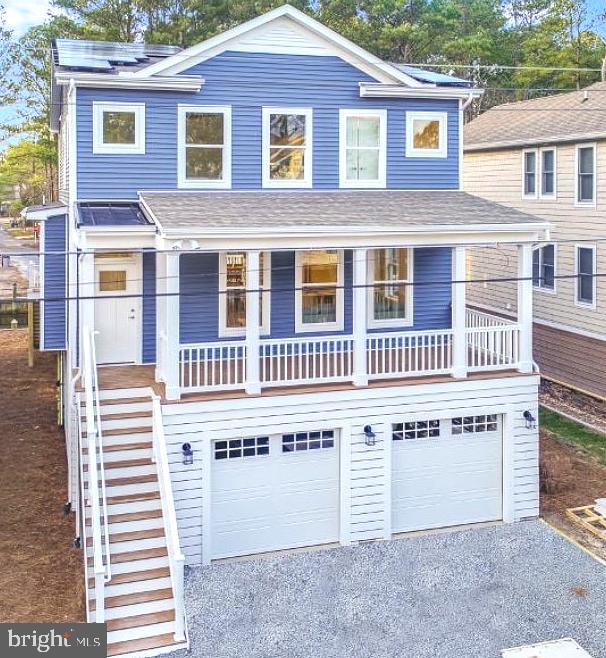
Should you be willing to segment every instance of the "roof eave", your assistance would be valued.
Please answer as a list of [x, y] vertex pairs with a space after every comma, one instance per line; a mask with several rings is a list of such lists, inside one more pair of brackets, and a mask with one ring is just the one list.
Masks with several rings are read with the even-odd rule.
[[147, 78], [138, 78], [132, 73], [105, 74], [85, 73], [66, 71], [57, 71], [56, 76], [56, 82], [60, 85], [66, 85], [73, 82], [76, 87], [124, 89], [144, 89], [166, 91], [199, 92], [205, 81], [201, 76], [191, 75], [167, 76], [155, 76]]
[[360, 82], [360, 97], [367, 98], [380, 98], [403, 97], [426, 98], [462, 99], [479, 98], [485, 91], [477, 88], [451, 87], [445, 87], [429, 84], [423, 87], [410, 88], [400, 85]]

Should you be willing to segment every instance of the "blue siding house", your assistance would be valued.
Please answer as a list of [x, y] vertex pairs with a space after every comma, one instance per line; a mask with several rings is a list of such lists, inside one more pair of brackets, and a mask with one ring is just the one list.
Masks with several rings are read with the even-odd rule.
[[[43, 219], [42, 348], [63, 351], [66, 431], [72, 509], [76, 511], [76, 534], [85, 552], [87, 620], [107, 623], [110, 655], [153, 655], [188, 645], [183, 568], [230, 557], [327, 544], [349, 545], [411, 531], [483, 522], [512, 522], [538, 514], [538, 449], [536, 424], [538, 379], [532, 359], [532, 244], [548, 236], [549, 225], [523, 213], [465, 194], [461, 189], [461, 128], [464, 107], [482, 93], [464, 80], [382, 61], [291, 6], [285, 5], [185, 50], [164, 46], [56, 40], [53, 46], [53, 129], [59, 134], [61, 206], [36, 211]], [[467, 305], [466, 250], [498, 244], [518, 245], [518, 316], [514, 322]]]

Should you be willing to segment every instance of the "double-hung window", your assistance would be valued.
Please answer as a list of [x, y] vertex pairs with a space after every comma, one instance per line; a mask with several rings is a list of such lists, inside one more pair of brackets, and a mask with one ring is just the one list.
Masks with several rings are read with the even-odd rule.
[[534, 150], [523, 151], [523, 195], [526, 197], [536, 198], [537, 194], [537, 152]]
[[579, 305], [595, 308], [596, 304], [596, 246], [576, 245], [576, 276], [575, 301]]
[[413, 267], [411, 250], [404, 248], [386, 248], [369, 251], [369, 261], [368, 268], [370, 285], [369, 290], [369, 327], [403, 326], [412, 324], [412, 279]]
[[339, 135], [340, 153], [339, 174], [341, 187], [350, 188], [382, 188], [386, 186], [386, 164], [387, 112], [383, 110], [340, 110], [340, 126]]
[[555, 170], [556, 164], [556, 153], [554, 148], [541, 149], [541, 179], [540, 196], [544, 198], [550, 197], [554, 197], [556, 193], [556, 174]]
[[533, 286], [540, 289], [551, 291], [555, 291], [555, 245], [551, 244], [535, 248], [533, 252]]
[[[219, 323], [221, 336], [239, 336], [245, 334], [246, 322], [246, 252], [224, 252], [220, 254], [219, 273]], [[260, 270], [259, 274], [260, 286], [260, 302], [259, 325], [262, 333], [269, 334], [270, 316], [270, 254], [263, 252], [260, 256]]]
[[443, 158], [447, 157], [447, 112], [422, 112], [412, 111], [406, 113], [406, 157], [436, 157]]
[[93, 102], [93, 154], [145, 154], [145, 103], [105, 102]]
[[595, 148], [592, 144], [585, 146], [577, 146], [576, 155], [576, 165], [577, 169], [576, 176], [576, 204], [595, 204], [595, 198], [596, 177], [595, 168]]
[[343, 252], [339, 250], [310, 250], [296, 253], [296, 332], [335, 330], [341, 330], [343, 326]]
[[262, 180], [264, 187], [308, 188], [312, 186], [312, 139], [313, 125], [311, 108], [271, 108], [263, 107], [262, 128], [263, 150], [262, 164], [263, 170]]
[[178, 109], [178, 182], [180, 188], [223, 189], [231, 187], [231, 108], [227, 106], [218, 106], [180, 105]]

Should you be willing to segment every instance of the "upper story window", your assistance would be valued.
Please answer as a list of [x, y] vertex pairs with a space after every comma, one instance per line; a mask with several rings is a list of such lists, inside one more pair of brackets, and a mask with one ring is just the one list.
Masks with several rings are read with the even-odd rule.
[[[246, 252], [226, 252], [220, 254], [219, 277], [219, 324], [221, 336], [237, 336], [245, 334], [246, 324]], [[261, 333], [269, 334], [270, 318], [270, 254], [262, 252], [260, 256], [259, 287], [260, 304], [259, 323]]]
[[577, 146], [576, 155], [576, 165], [577, 169], [576, 182], [576, 202], [579, 204], [595, 204], [595, 198], [596, 177], [595, 170], [595, 148], [592, 144], [585, 146]]
[[343, 252], [339, 250], [310, 250], [296, 253], [296, 332], [335, 330], [341, 330], [343, 326]]
[[578, 305], [587, 306], [595, 309], [596, 305], [596, 248], [594, 245], [588, 246], [576, 246], [576, 255], [575, 259], [577, 280], [576, 278], [575, 301]]
[[341, 110], [339, 139], [340, 145], [340, 186], [347, 188], [382, 188], [386, 186], [386, 166], [387, 114], [385, 110]]
[[537, 153], [535, 150], [523, 151], [523, 195], [526, 197], [531, 197], [533, 198], [537, 196]]
[[104, 154], [145, 154], [145, 103], [93, 102], [93, 153]]
[[412, 251], [404, 248], [386, 248], [369, 251], [369, 281], [372, 285], [369, 289], [369, 310], [370, 314], [368, 326], [372, 327], [401, 326], [412, 324], [412, 290], [413, 266]]
[[191, 188], [229, 188], [231, 184], [231, 108], [227, 106], [216, 106], [180, 105], [178, 109], [178, 187]]
[[263, 110], [263, 187], [312, 187], [312, 108], [265, 108]]
[[447, 157], [447, 112], [415, 112], [406, 113], [406, 157]]
[[555, 245], [551, 244], [535, 248], [533, 252], [533, 286], [544, 290], [555, 291]]
[[554, 148], [541, 149], [541, 186], [540, 193], [541, 197], [554, 197], [556, 192], [556, 173], [555, 169], [556, 165], [556, 153]]

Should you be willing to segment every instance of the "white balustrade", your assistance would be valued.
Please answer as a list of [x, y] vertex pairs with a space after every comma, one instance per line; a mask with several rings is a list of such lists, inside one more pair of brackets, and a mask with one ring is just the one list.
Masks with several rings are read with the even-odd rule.
[[466, 340], [468, 348], [468, 370], [472, 372], [496, 370], [501, 370], [507, 368], [516, 368], [519, 363], [520, 326], [513, 324], [508, 325], [480, 327], [466, 329]]
[[233, 342], [226, 342], [206, 343], [191, 345], [182, 345], [179, 350], [180, 370], [180, 385], [182, 392], [199, 392], [217, 390], [244, 389], [246, 382], [246, 346], [243, 341]]

